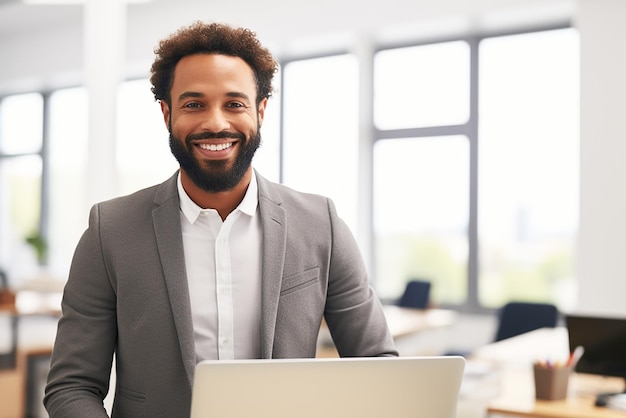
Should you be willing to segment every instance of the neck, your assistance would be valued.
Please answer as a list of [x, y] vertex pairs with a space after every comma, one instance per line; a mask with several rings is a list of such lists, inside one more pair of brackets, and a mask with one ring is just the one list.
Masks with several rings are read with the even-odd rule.
[[244, 197], [251, 180], [252, 172], [251, 166], [246, 172], [240, 182], [232, 189], [222, 192], [210, 193], [196, 186], [194, 182], [187, 176], [185, 172], [181, 170], [181, 182], [184, 189], [193, 202], [203, 209], [215, 209], [223, 220], [240, 204]]

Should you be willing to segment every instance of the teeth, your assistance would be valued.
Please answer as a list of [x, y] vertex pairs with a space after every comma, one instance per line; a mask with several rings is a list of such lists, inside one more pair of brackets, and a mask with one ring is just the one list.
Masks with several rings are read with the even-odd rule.
[[217, 144], [200, 144], [200, 148], [211, 151], [220, 151], [231, 147], [233, 143], [227, 142], [229, 143]]

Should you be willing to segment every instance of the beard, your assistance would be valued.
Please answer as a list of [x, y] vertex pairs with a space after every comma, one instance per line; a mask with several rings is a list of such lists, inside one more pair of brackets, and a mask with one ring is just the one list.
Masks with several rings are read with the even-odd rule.
[[[261, 143], [260, 126], [257, 126], [257, 130], [250, 133], [247, 139], [244, 134], [224, 132], [216, 133], [207, 132], [188, 135], [184, 141], [173, 134], [171, 128], [169, 138], [170, 150], [179, 163], [180, 167], [189, 177], [196, 186], [205, 191], [211, 193], [223, 192], [233, 189], [241, 180], [251, 165], [252, 160]], [[225, 160], [200, 160], [194, 157], [192, 141], [202, 139], [219, 139], [222, 138], [238, 138], [239, 149], [235, 160], [230, 168], [228, 166], [229, 162]]]

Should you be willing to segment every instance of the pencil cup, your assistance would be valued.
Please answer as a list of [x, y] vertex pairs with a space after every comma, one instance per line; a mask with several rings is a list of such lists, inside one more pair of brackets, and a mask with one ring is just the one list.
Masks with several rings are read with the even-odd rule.
[[569, 378], [572, 372], [572, 367], [548, 367], [543, 365], [535, 364], [534, 367], [535, 394], [536, 399], [547, 400], [558, 400], [565, 399], [567, 395]]

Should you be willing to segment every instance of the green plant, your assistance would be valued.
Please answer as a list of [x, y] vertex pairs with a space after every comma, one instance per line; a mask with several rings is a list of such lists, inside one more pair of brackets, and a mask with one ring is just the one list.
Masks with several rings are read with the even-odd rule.
[[45, 239], [39, 231], [37, 231], [32, 234], [26, 238], [26, 242], [33, 247], [36, 254], [37, 260], [39, 264], [43, 264], [46, 260], [47, 252], [47, 244]]

